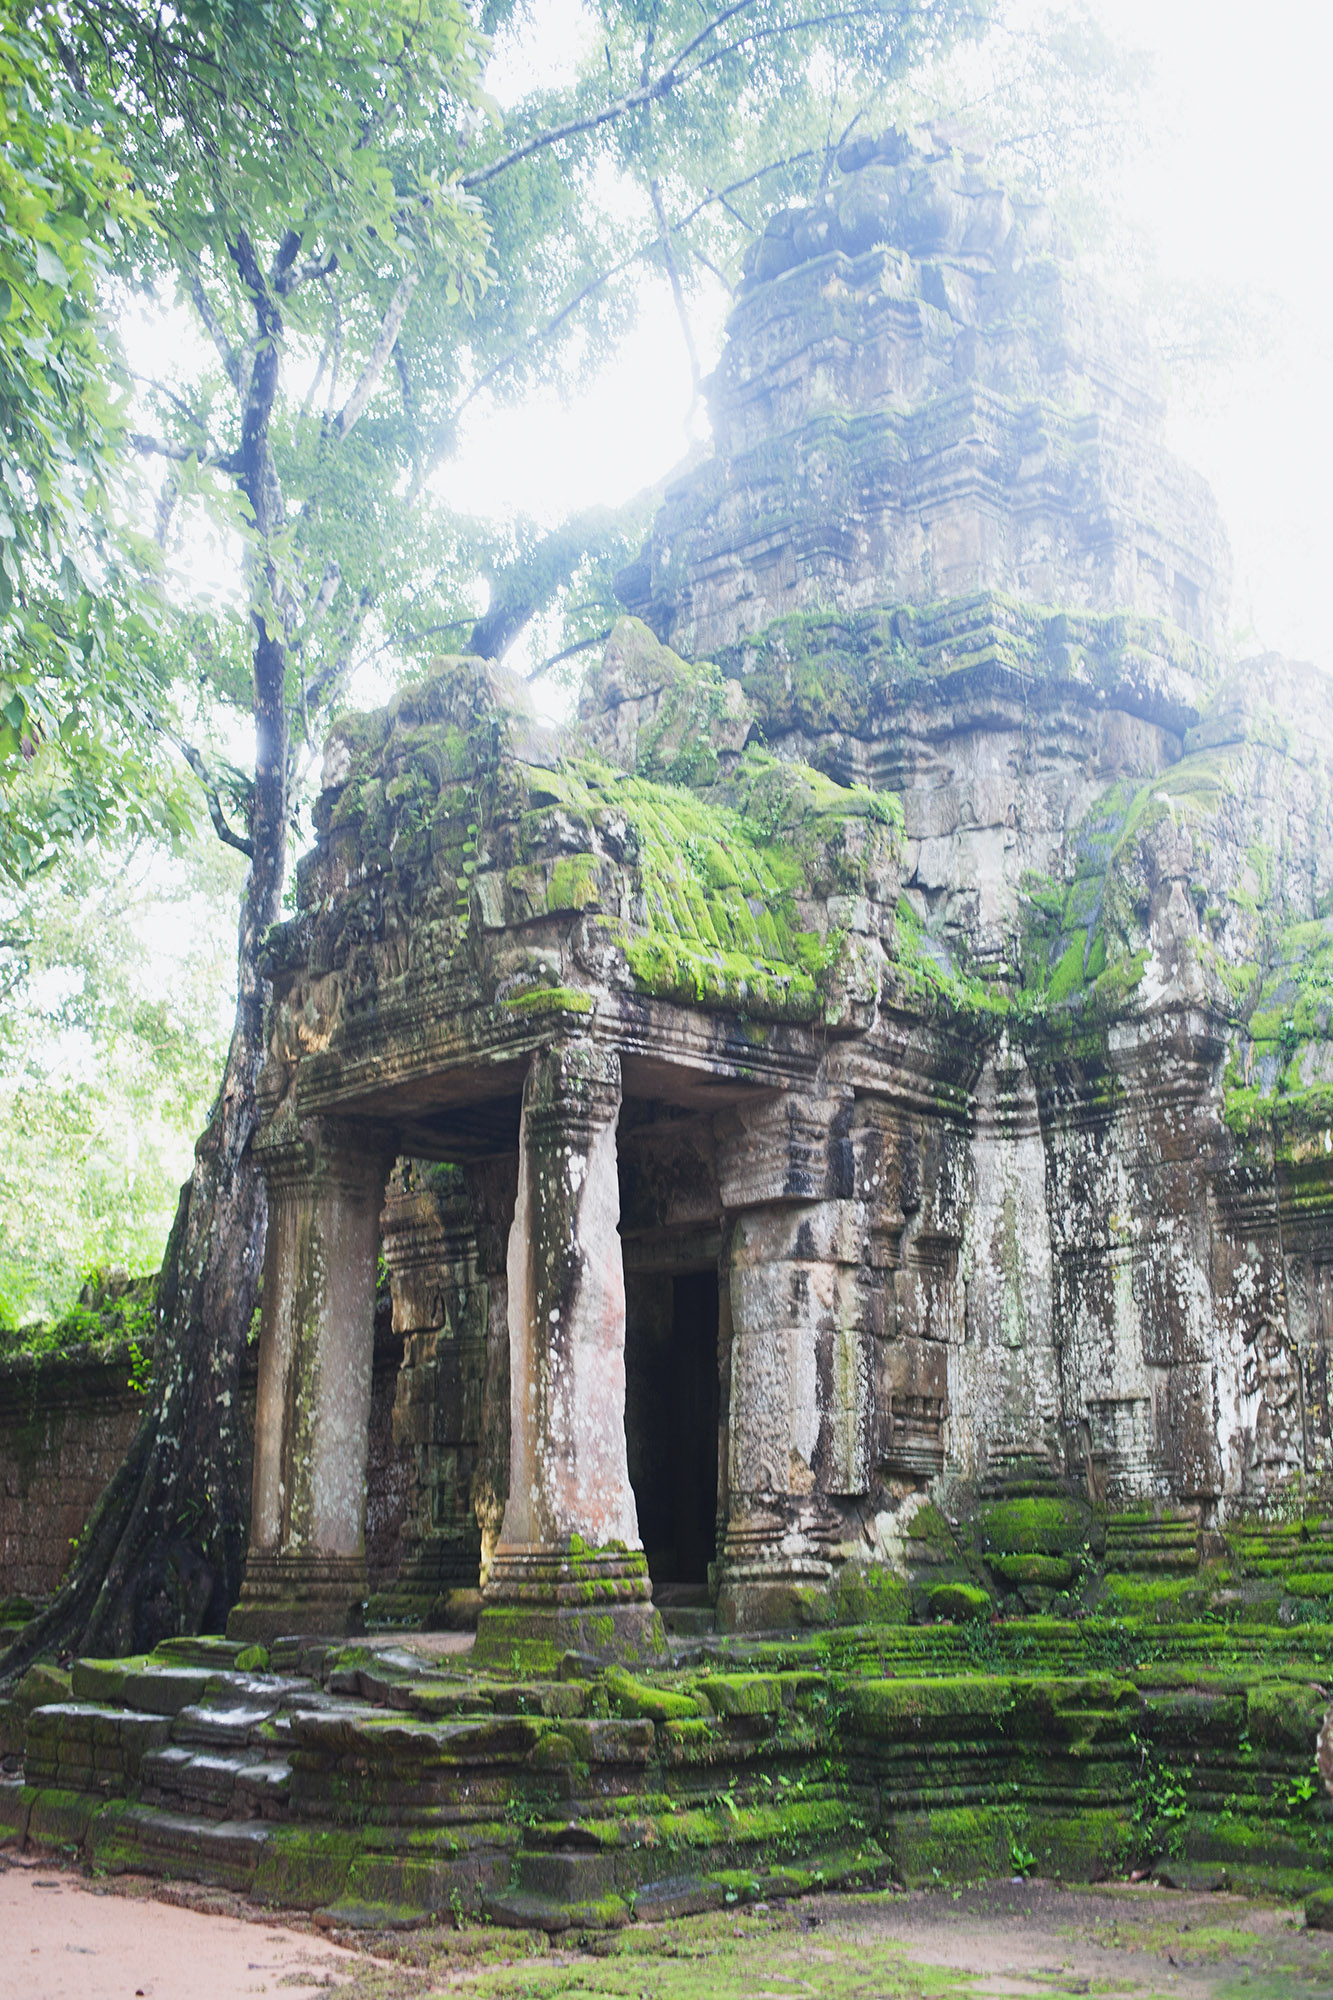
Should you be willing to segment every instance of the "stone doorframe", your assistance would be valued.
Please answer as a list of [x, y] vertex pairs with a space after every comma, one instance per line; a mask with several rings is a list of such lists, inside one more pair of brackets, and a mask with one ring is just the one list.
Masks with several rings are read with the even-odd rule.
[[[475, 1656], [497, 1665], [553, 1668], [565, 1650], [648, 1659], [664, 1651], [629, 1478], [625, 1429], [625, 1297], [616, 1142], [623, 1087], [617, 1050], [574, 1035], [532, 1054], [522, 1090], [517, 1195], [507, 1254], [510, 1403], [510, 1488], [482, 1606]], [[855, 1494], [867, 1485], [867, 1373], [841, 1159], [851, 1092], [812, 1100], [784, 1094], [735, 1112], [720, 1154], [729, 1314], [728, 1525], [717, 1571], [726, 1623], [764, 1624], [799, 1615], [799, 1599], [828, 1583], [838, 1516], [829, 1496]], [[391, 1127], [348, 1119], [278, 1116], [256, 1142], [270, 1195], [257, 1411], [251, 1542], [243, 1591], [227, 1629], [244, 1639], [356, 1630], [365, 1596], [365, 1477], [379, 1219], [396, 1139]], [[820, 1410], [816, 1366], [826, 1349], [825, 1369], [847, 1408]]]

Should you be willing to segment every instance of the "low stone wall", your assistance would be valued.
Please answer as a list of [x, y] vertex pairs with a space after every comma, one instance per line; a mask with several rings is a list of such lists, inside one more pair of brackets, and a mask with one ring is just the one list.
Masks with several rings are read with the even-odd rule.
[[[144, 1403], [129, 1387], [130, 1358], [127, 1346], [70, 1353], [12, 1359], [0, 1366], [0, 1597], [44, 1598], [57, 1588], [89, 1513], [128, 1447]], [[368, 1571], [372, 1588], [380, 1588], [396, 1574], [401, 1555], [400, 1532], [408, 1494], [408, 1459], [392, 1440], [392, 1413], [402, 1346], [386, 1327], [377, 1327], [371, 1415], [366, 1536]], [[251, 1349], [242, 1377], [247, 1433], [253, 1416], [256, 1355]]]
[[130, 1360], [127, 1347], [11, 1360], [0, 1369], [0, 1596], [45, 1597], [57, 1587], [90, 1511], [123, 1455], [139, 1419], [143, 1400], [129, 1388]]

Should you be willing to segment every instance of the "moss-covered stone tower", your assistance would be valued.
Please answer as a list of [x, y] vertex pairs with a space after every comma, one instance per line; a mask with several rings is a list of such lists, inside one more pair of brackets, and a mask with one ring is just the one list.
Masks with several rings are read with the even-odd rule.
[[1207, 488], [1166, 452], [1152, 364], [1132, 326], [1068, 266], [1054, 225], [951, 152], [894, 133], [849, 147], [827, 194], [770, 222], [737, 303], [712, 391], [715, 453], [675, 484], [622, 590], [628, 606], [565, 731], [540, 726], [503, 670], [460, 659], [332, 735], [298, 917], [276, 934], [263, 1153], [272, 1186], [251, 1562], [236, 1634], [347, 1625], [360, 1601], [366, 1373], [379, 1210], [407, 1362], [399, 1410], [418, 1462], [398, 1613], [482, 1586], [481, 1650], [660, 1651], [653, 1597], [705, 1596], [726, 1628], [824, 1618], [851, 1589], [1042, 1608], [1078, 1589], [1093, 1519], [1132, 1599], [1134, 1564], [1166, 1549], [1206, 1562], [1229, 1523], [1324, 1492], [1333, 1468], [1326, 1352], [1333, 1298], [1333, 892], [1327, 687], [1312, 669], [1223, 657], [1227, 547]]

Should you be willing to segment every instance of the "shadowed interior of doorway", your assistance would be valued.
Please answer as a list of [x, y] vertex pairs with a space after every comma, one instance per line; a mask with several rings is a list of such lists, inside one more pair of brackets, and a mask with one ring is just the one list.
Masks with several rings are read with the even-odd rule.
[[660, 1603], [703, 1602], [707, 1595], [709, 1566], [715, 1558], [718, 1475], [718, 1278], [714, 1269], [673, 1274], [627, 1273], [626, 1368], [626, 1427], [630, 1476], [656, 1600]]

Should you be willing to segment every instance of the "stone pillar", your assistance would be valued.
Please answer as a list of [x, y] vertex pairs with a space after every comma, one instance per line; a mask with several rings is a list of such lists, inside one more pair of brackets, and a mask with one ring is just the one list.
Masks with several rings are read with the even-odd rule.
[[516, 1154], [470, 1164], [465, 1170], [470, 1206], [475, 1226], [478, 1270], [486, 1293], [485, 1361], [480, 1394], [480, 1430], [472, 1486], [473, 1512], [479, 1528], [481, 1584], [488, 1580], [500, 1537], [509, 1489], [511, 1387], [509, 1349], [507, 1256], [516, 1203], [518, 1161]]
[[616, 1132], [621, 1093], [618, 1056], [587, 1041], [571, 1041], [534, 1055], [523, 1093], [517, 1198], [508, 1254], [511, 1411], [509, 1492], [499, 1541], [484, 1593], [476, 1657], [507, 1665], [516, 1653], [525, 1666], [553, 1666], [566, 1648], [630, 1657], [663, 1650], [628, 1474], [625, 1432], [625, 1289], [620, 1243]]
[[412, 1455], [412, 1484], [402, 1533], [403, 1557], [394, 1583], [375, 1600], [375, 1616], [399, 1622], [418, 1620], [434, 1627], [462, 1614], [464, 1601], [448, 1602], [453, 1592], [476, 1592], [479, 1580], [480, 1534], [473, 1511], [473, 1478], [481, 1429], [482, 1388], [487, 1362], [487, 1288], [478, 1268], [476, 1231], [462, 1172], [407, 1164], [395, 1176], [381, 1220], [383, 1254], [390, 1276], [394, 1331], [403, 1337], [404, 1349], [394, 1408], [394, 1436]]
[[315, 1120], [293, 1132], [261, 1134], [255, 1150], [268, 1184], [269, 1208], [257, 1395], [250, 1545], [242, 1594], [228, 1621], [229, 1637], [264, 1640], [284, 1634], [341, 1634], [357, 1628], [366, 1594], [364, 1531], [378, 1229], [388, 1157], [379, 1131]]
[[862, 1297], [862, 1220], [855, 1195], [850, 1126], [853, 1099], [839, 1097], [784, 1098], [738, 1113], [731, 1131], [719, 1134], [719, 1177], [724, 1203], [737, 1211], [730, 1237], [728, 1284], [731, 1321], [726, 1534], [719, 1566], [718, 1617], [722, 1627], [758, 1628], [801, 1623], [807, 1600], [827, 1596], [844, 1532], [845, 1502], [870, 1491], [873, 1375]]

